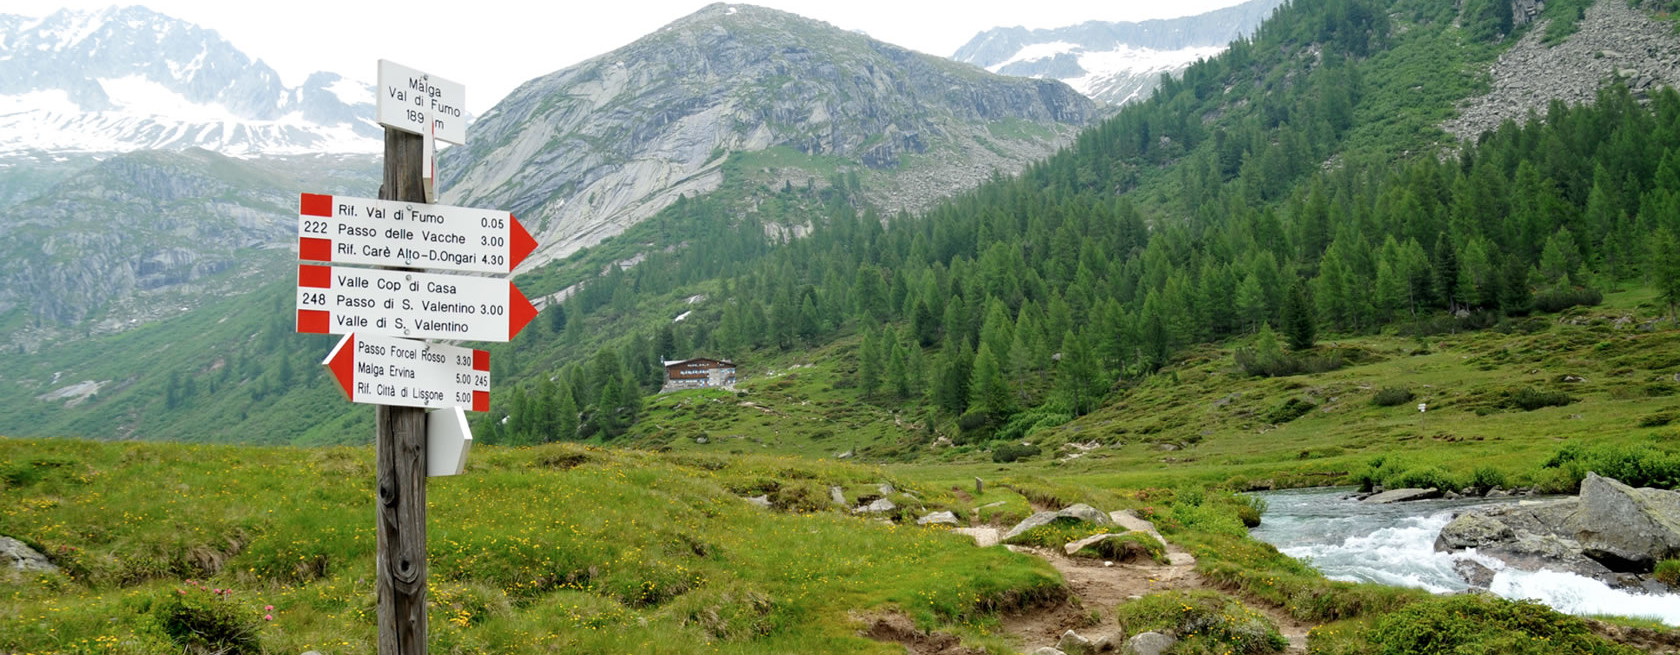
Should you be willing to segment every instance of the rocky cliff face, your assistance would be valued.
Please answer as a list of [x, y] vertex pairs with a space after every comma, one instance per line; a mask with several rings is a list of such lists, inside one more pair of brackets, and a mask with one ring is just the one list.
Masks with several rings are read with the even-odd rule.
[[447, 149], [439, 158], [445, 203], [507, 208], [538, 229], [544, 248], [525, 265], [533, 266], [612, 236], [674, 202], [678, 195], [710, 192], [723, 183], [721, 165], [729, 152], [783, 148], [867, 173], [876, 196], [888, 209], [913, 208], [976, 183], [998, 168], [1008, 173], [1052, 152], [1097, 115], [1094, 104], [1059, 82], [1003, 78], [786, 13], [751, 6], [714, 4], [624, 48], [524, 84], [476, 122], [465, 146]]
[[240, 161], [201, 150], [143, 152], [115, 157], [69, 177], [50, 191], [31, 200], [0, 211], [0, 318], [21, 310], [30, 325], [46, 329], [95, 317], [112, 324], [97, 326], [94, 331], [111, 331], [164, 311], [181, 311], [179, 301], [165, 307], [144, 299], [150, 292], [196, 290], [207, 293], [236, 293], [248, 290], [240, 285], [210, 288], [200, 284], [228, 273], [274, 272], [275, 256], [264, 253], [294, 245], [296, 205], [299, 189], [366, 194], [377, 186], [377, 165], [372, 158], [313, 157], [302, 160]]
[[[1600, 87], [1618, 78], [1638, 95], [1658, 86], [1671, 86], [1680, 80], [1680, 39], [1669, 24], [1654, 20], [1641, 10], [1613, 0], [1600, 0], [1589, 7], [1575, 34], [1556, 46], [1543, 43], [1544, 25], [1536, 25], [1495, 62], [1490, 71], [1492, 90], [1486, 95], [1468, 101], [1459, 115], [1441, 126], [1458, 139], [1470, 139], [1495, 128], [1504, 120], [1524, 121], [1531, 111], [1543, 117], [1551, 100], [1559, 100], [1569, 104], [1593, 102]], [[1513, 4], [1517, 17], [1533, 17], [1543, 8], [1545, 3], [1520, 0]]]
[[1147, 97], [1163, 74], [1177, 75], [1196, 60], [1217, 55], [1232, 41], [1253, 32], [1283, 0], [1254, 0], [1197, 16], [1138, 22], [1091, 22], [1055, 29], [996, 28], [977, 35], [955, 53], [952, 58], [999, 74], [1064, 81], [1089, 97], [1116, 105]]

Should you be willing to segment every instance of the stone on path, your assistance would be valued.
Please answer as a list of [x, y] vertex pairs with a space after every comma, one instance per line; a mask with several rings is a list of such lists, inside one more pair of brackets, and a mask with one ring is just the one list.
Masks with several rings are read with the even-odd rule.
[[955, 514], [949, 511], [940, 511], [931, 513], [918, 519], [916, 524], [920, 525], [941, 524], [954, 526], [959, 524], [958, 520]]
[[1122, 652], [1126, 655], [1161, 655], [1174, 646], [1178, 641], [1175, 637], [1157, 632], [1145, 632], [1137, 635], [1128, 640]]
[[1049, 524], [1060, 518], [1070, 518], [1102, 525], [1109, 525], [1113, 523], [1110, 516], [1086, 504], [1076, 504], [1062, 510], [1054, 512], [1045, 511], [1035, 513], [1015, 526], [1002, 537], [1006, 541], [1029, 530]]
[[986, 547], [998, 545], [1001, 541], [998, 529], [989, 527], [975, 527], [973, 528], [957, 528], [952, 530], [952, 532], [969, 536], [975, 539], [977, 547]]
[[1196, 565], [1195, 557], [1182, 548], [1167, 542], [1151, 522], [1138, 516], [1133, 510], [1122, 510], [1110, 513], [1111, 519], [1118, 525], [1132, 531], [1143, 532], [1152, 536], [1165, 547], [1169, 566], [1192, 566]]
[[1092, 651], [1092, 642], [1070, 629], [1061, 636], [1055, 648], [1069, 655], [1086, 655]]

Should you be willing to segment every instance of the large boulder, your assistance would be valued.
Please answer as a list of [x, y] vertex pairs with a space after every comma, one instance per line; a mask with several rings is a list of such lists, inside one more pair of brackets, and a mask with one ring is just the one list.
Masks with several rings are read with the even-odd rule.
[[852, 510], [855, 514], [867, 513], [874, 514], [886, 513], [895, 511], [898, 507], [893, 502], [885, 498], [881, 498], [875, 500], [868, 504], [857, 507]]
[[1019, 523], [1006, 533], [1001, 539], [1005, 542], [1031, 529], [1043, 526], [1064, 518], [1089, 522], [1100, 525], [1112, 525], [1113, 521], [1110, 516], [1086, 504], [1076, 504], [1062, 510], [1054, 512], [1045, 511], [1035, 513]]
[[955, 514], [949, 511], [940, 511], [931, 513], [918, 519], [916, 524], [921, 525], [939, 524], [957, 526], [959, 522]]
[[59, 567], [53, 564], [47, 557], [20, 541], [9, 537], [0, 537], [0, 567], [11, 570], [27, 573], [51, 573], [59, 571]]
[[1497, 518], [1478, 512], [1468, 512], [1460, 515], [1443, 527], [1434, 545], [1435, 551], [1448, 551], [1467, 548], [1482, 548], [1512, 541], [1515, 535], [1510, 527]]
[[1573, 529], [1585, 555], [1618, 572], [1650, 572], [1657, 562], [1680, 554], [1680, 492], [1635, 488], [1590, 472], [1582, 483], [1579, 499], [1581, 511], [1576, 514]]
[[1439, 489], [1432, 487], [1426, 489], [1412, 488], [1396, 489], [1381, 492], [1365, 498], [1362, 502], [1368, 504], [1383, 504], [1439, 498], [1442, 494]]
[[1126, 643], [1122, 652], [1126, 655], [1161, 655], [1176, 645], [1178, 640], [1173, 636], [1157, 632], [1144, 632], [1130, 638]]

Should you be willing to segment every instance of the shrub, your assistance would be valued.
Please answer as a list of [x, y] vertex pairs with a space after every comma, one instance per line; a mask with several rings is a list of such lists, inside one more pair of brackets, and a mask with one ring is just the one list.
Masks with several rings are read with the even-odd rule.
[[1637, 425], [1642, 428], [1654, 428], [1667, 426], [1680, 418], [1680, 408], [1670, 408], [1642, 417]]
[[965, 432], [971, 432], [982, 429], [988, 426], [990, 422], [990, 418], [987, 412], [979, 410], [970, 410], [958, 418], [958, 427]]
[[1377, 406], [1386, 407], [1396, 406], [1410, 402], [1414, 398], [1414, 394], [1407, 388], [1401, 387], [1385, 387], [1377, 392], [1372, 399], [1372, 404]]
[[1601, 654], [1631, 654], [1639, 651], [1606, 640], [1593, 634], [1584, 620], [1557, 612], [1535, 601], [1510, 601], [1486, 595], [1466, 594], [1415, 603], [1383, 618], [1367, 633], [1374, 651], [1390, 655], [1434, 655], [1440, 653], [1499, 653], [1503, 655]]
[[1534, 305], [1537, 310], [1548, 313], [1555, 313], [1577, 306], [1598, 306], [1602, 301], [1602, 294], [1594, 289], [1552, 288], [1541, 292], [1534, 297]]
[[151, 611], [158, 624], [173, 642], [188, 652], [241, 654], [263, 652], [258, 639], [259, 619], [254, 609], [248, 609], [233, 600], [231, 589], [207, 589], [203, 585], [190, 581], [188, 587], [180, 588], [152, 606]]
[[[1132, 531], [1117, 535], [1113, 538], [1105, 539], [1079, 550], [1073, 555], [1120, 562], [1126, 560], [1129, 551], [1140, 549], [1152, 560], [1159, 563], [1169, 563], [1163, 544], [1153, 536], [1143, 532]], [[1128, 544], [1132, 544], [1134, 548], [1128, 548]]]
[[1060, 549], [1066, 544], [1098, 534], [1112, 532], [1110, 528], [1086, 521], [1067, 517], [1060, 517], [1045, 525], [1030, 529], [1006, 541], [1007, 544]]
[[1317, 407], [1314, 403], [1292, 397], [1280, 405], [1274, 408], [1266, 415], [1265, 420], [1270, 424], [1280, 425], [1290, 422], [1310, 412]]
[[1254, 528], [1260, 526], [1262, 521], [1262, 516], [1268, 507], [1265, 499], [1251, 494], [1238, 495], [1243, 502], [1237, 506], [1238, 517], [1246, 528]]
[[1420, 488], [1453, 489], [1458, 487], [1455, 479], [1445, 471], [1438, 467], [1431, 466], [1417, 469], [1408, 469], [1396, 476], [1389, 478], [1386, 486], [1392, 488]]
[[778, 486], [768, 494], [772, 506], [779, 510], [798, 513], [810, 513], [824, 510], [830, 506], [831, 498], [826, 489], [813, 482], [801, 481]]
[[1149, 595], [1121, 605], [1116, 609], [1116, 618], [1125, 634], [1136, 634], [1147, 631], [1169, 632], [1179, 635], [1181, 642], [1173, 651], [1181, 653], [1211, 653], [1266, 654], [1279, 652], [1289, 644], [1269, 618], [1236, 600], [1216, 592], [1206, 591], [1183, 592], [1173, 591]]
[[1062, 425], [1072, 420], [1072, 415], [1060, 412], [1043, 410], [1037, 410], [1018, 414], [1012, 417], [994, 433], [995, 439], [1013, 441], [1022, 439], [1037, 431]]
[[1589, 470], [1635, 487], [1650, 487], [1666, 489], [1680, 488], [1680, 455], [1659, 450], [1647, 444], [1618, 444], [1597, 446], [1589, 449], [1572, 443], [1564, 446], [1543, 463], [1542, 467], [1562, 470], [1567, 480], [1566, 491], [1572, 493], [1578, 490], [1580, 482]]
[[1564, 392], [1559, 392], [1538, 390], [1531, 387], [1526, 387], [1515, 392], [1505, 392], [1505, 398], [1501, 405], [1510, 409], [1520, 409], [1524, 411], [1532, 411], [1546, 407], [1555, 406], [1565, 406], [1577, 400]]
[[1473, 487], [1484, 492], [1493, 488], [1506, 486], [1507, 480], [1503, 472], [1486, 466], [1476, 467], [1471, 476], [1469, 486]]
[[1009, 463], [1038, 455], [1042, 451], [1037, 445], [1030, 446], [1014, 443], [1007, 443], [994, 447], [991, 457], [995, 463]]
[[1680, 586], [1680, 560], [1669, 559], [1659, 562], [1654, 569], [1653, 576], [1659, 581], [1672, 587]]

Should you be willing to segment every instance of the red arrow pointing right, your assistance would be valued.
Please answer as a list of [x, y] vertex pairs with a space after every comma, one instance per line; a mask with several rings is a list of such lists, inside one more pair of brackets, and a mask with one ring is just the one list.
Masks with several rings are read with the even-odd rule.
[[354, 332], [345, 335], [327, 357], [323, 364], [327, 366], [348, 397], [353, 400], [355, 337]]
[[509, 342], [532, 320], [537, 316], [538, 312], [535, 308], [518, 288], [509, 281], [509, 332], [508, 336]]
[[537, 242], [515, 216], [510, 213], [509, 217], [511, 222], [510, 229], [510, 272], [518, 267], [538, 246]]

